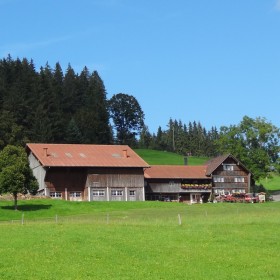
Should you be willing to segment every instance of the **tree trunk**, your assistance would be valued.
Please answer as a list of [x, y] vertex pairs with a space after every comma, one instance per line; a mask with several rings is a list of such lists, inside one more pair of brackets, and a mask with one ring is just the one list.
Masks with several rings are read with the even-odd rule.
[[18, 210], [17, 199], [17, 193], [13, 193], [14, 201], [14, 209], [17, 210]]

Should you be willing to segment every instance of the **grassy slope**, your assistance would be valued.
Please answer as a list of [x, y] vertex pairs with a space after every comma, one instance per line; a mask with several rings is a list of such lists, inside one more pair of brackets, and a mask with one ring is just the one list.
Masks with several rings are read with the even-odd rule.
[[[0, 258], [0, 279], [136, 279], [264, 279], [280, 279], [279, 255], [280, 243], [279, 239], [280, 231], [280, 203], [250, 204], [216, 204], [190, 205], [175, 203], [152, 202], [132, 203], [83, 203], [77, 204], [65, 201], [55, 201], [51, 200], [47, 202], [49, 207], [40, 209], [37, 205], [45, 201], [36, 201], [36, 205], [31, 212], [25, 211], [27, 222], [23, 225], [17, 223], [9, 224], [0, 222], [0, 254], [5, 257]], [[54, 219], [46, 222], [32, 222], [28, 220], [29, 216], [36, 217], [65, 213], [65, 209], [70, 213], [90, 213], [86, 216], [80, 216], [68, 220], [60, 218], [57, 224]], [[0, 206], [0, 217], [5, 217], [14, 211], [9, 209], [10, 203], [1, 201]], [[26, 205], [33, 206], [34, 201], [24, 202], [20, 201], [20, 206], [27, 210]], [[178, 224], [178, 214], [180, 214], [182, 225]], [[109, 214], [109, 219], [105, 218]]]
[[275, 175], [270, 178], [260, 180], [260, 182], [259, 183], [266, 187], [268, 190], [273, 191], [280, 191], [280, 176]]
[[[153, 150], [145, 149], [135, 149], [135, 152], [145, 160], [148, 164], [153, 165], [183, 165], [184, 163], [184, 157], [175, 153], [162, 151]], [[188, 157], [188, 164], [191, 165], [203, 165], [208, 159], [209, 158], [203, 157], [194, 157], [190, 156], [192, 157]]]

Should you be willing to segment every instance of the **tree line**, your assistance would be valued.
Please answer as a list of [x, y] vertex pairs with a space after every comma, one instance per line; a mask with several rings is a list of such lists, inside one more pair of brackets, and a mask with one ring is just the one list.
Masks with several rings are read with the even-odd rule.
[[69, 64], [65, 76], [58, 62], [53, 70], [48, 64], [36, 71], [33, 61], [29, 61], [25, 58], [21, 60], [19, 59], [13, 60], [10, 56], [0, 61], [0, 147], [2, 148], [8, 144], [19, 145], [24, 145], [27, 141], [36, 142], [61, 143], [108, 143], [112, 142], [112, 134], [109, 122], [109, 114], [107, 110], [107, 104], [105, 88], [103, 82], [97, 72], [90, 73], [86, 67], [82, 70], [80, 74], [76, 74]]
[[58, 61], [53, 69], [47, 64], [36, 71], [33, 61], [25, 59], [14, 59], [10, 56], [0, 60], [0, 150], [8, 144], [24, 146], [26, 142], [31, 142], [97, 144], [127, 144], [133, 147], [150, 148], [162, 150], [175, 151], [182, 154], [187, 154], [211, 156], [216, 154], [213, 142], [218, 136], [218, 132], [215, 127], [208, 131], [199, 123], [193, 122], [186, 125], [179, 121], [170, 119], [167, 130], [158, 129], [157, 134], [151, 134], [145, 124], [144, 112], [134, 96], [122, 93], [115, 94], [112, 98], [108, 100], [106, 90], [103, 82], [97, 71], [90, 73], [86, 66], [78, 75], [69, 64], [64, 74]]
[[134, 96], [123, 93], [114, 94], [108, 101], [105, 86], [97, 71], [90, 72], [86, 66], [80, 73], [76, 73], [69, 63], [64, 74], [58, 61], [53, 69], [47, 64], [38, 71], [35, 68], [33, 60], [21, 59], [13, 59], [9, 56], [0, 60], [0, 151], [9, 144], [24, 147], [27, 142], [94, 144], [127, 144], [134, 148], [146, 148], [176, 152], [183, 155], [212, 157], [229, 152], [242, 161], [253, 172], [256, 179], [265, 177], [272, 172], [278, 172], [280, 168], [279, 154], [280, 150], [279, 141], [280, 134], [278, 128], [263, 118], [252, 119], [246, 115], [239, 124], [221, 128], [211, 127], [209, 131], [199, 122], [193, 121], [186, 124], [179, 120], [169, 119], [165, 130], [160, 125], [156, 133], [150, 133], [148, 127], [145, 123], [145, 116], [140, 105]]

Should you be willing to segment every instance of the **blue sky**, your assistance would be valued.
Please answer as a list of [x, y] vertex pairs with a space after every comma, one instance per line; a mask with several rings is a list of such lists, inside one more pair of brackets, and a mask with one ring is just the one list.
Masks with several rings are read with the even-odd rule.
[[145, 121], [150, 131], [156, 133], [159, 126], [165, 129], [170, 118], [180, 120], [187, 125], [189, 121], [198, 121], [209, 130], [213, 126], [219, 128], [223, 125], [239, 124], [245, 114], [253, 118], [263, 117], [280, 128], [279, 110], [280, 106], [280, 0], [144, 0], [138, 1], [125, 0], [0, 0], [0, 59], [10, 54], [14, 58], [22, 58], [33, 59], [36, 67], [44, 66], [48, 62], [52, 68], [57, 61], [65, 71], [69, 62], [76, 72], [80, 72], [85, 65], [92, 71], [97, 70], [105, 84], [108, 100], [113, 94], [122, 93], [133, 95], [139, 102], [145, 114]]

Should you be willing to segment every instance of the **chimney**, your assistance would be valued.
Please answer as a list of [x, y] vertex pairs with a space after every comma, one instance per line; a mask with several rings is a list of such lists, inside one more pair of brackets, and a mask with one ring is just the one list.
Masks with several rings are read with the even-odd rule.
[[123, 151], [123, 156], [124, 158], [128, 158], [127, 150], [125, 148]]
[[48, 149], [49, 148], [45, 147], [43, 149], [43, 156], [46, 157], [48, 156]]

